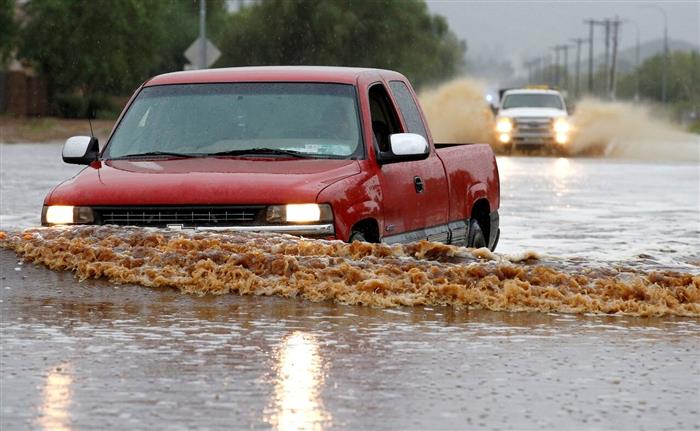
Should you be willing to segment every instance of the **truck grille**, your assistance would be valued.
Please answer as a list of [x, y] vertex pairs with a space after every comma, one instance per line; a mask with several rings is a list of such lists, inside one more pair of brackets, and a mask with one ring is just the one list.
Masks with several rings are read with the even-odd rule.
[[535, 117], [529, 118], [524, 117], [514, 119], [516, 129], [520, 132], [527, 133], [543, 133], [547, 134], [551, 133], [552, 119], [548, 118]]
[[253, 224], [258, 219], [265, 206], [251, 206], [235, 207], [97, 207], [93, 208], [98, 223], [131, 226], [141, 226], [164, 227], [170, 224], [174, 224], [186, 226], [241, 226]]

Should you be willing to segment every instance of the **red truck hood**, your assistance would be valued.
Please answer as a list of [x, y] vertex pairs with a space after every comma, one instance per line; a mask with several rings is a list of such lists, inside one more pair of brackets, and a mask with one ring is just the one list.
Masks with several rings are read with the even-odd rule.
[[197, 158], [184, 159], [136, 161], [118, 160], [94, 163], [69, 180], [61, 184], [47, 197], [45, 204], [129, 206], [136, 205], [206, 205], [269, 204], [315, 202], [318, 193], [327, 186], [343, 178], [360, 173], [358, 162], [353, 160], [305, 159], [273, 159]]

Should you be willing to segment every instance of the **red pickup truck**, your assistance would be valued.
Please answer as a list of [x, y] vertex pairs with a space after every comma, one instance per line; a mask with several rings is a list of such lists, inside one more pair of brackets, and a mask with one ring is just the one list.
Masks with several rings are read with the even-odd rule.
[[409, 81], [398, 72], [373, 69], [328, 67], [250, 67], [181, 72], [159, 75], [145, 82], [132, 96], [102, 149], [95, 137], [81, 136], [68, 139], [63, 147], [64, 162], [89, 165], [77, 175], [54, 188], [45, 199], [42, 215], [42, 225], [77, 224], [105, 224], [168, 228], [279, 232], [344, 241], [409, 242], [423, 239], [461, 245], [495, 248], [499, 237], [499, 177], [495, 159], [489, 145], [435, 145]]

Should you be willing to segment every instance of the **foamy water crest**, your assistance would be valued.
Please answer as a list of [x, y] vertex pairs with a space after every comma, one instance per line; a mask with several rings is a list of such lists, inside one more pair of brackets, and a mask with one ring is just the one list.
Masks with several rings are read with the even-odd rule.
[[66, 228], [39, 228], [0, 234], [0, 247], [11, 249], [24, 259], [57, 270], [74, 271], [80, 279], [105, 278], [117, 283], [128, 283], [151, 287], [171, 287], [185, 293], [201, 295], [210, 294], [272, 295], [377, 307], [439, 305], [500, 311], [529, 311], [579, 313], [615, 313], [644, 316], [659, 315], [700, 316], [700, 275], [668, 271], [638, 271], [630, 268], [567, 266], [562, 262], [544, 261], [533, 253], [511, 258], [496, 255], [485, 249], [473, 250], [423, 241], [406, 245], [393, 245], [309, 240], [283, 235], [252, 233], [192, 233], [150, 229], [85, 226]]

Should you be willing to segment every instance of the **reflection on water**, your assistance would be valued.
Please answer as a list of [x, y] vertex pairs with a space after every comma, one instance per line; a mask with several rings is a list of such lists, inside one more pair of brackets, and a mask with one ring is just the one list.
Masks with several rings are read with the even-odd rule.
[[315, 336], [308, 333], [298, 331], [285, 338], [280, 347], [277, 366], [277, 379], [274, 397], [267, 420], [275, 429], [283, 431], [288, 430], [319, 430], [324, 428], [331, 420], [330, 414], [324, 409], [320, 396], [320, 392], [323, 382], [322, 362], [319, 352], [318, 342]]
[[62, 364], [51, 369], [46, 377], [42, 393], [42, 403], [40, 409], [41, 415], [38, 420], [40, 427], [45, 430], [60, 431], [67, 431], [71, 429], [70, 424], [70, 415], [69, 408], [71, 403], [72, 393], [72, 385], [73, 381], [68, 364]]
[[557, 197], [561, 197], [569, 192], [569, 178], [574, 172], [570, 160], [566, 158], [558, 158], [554, 163], [552, 171], [553, 175], [552, 174], [554, 189]]
[[571, 172], [571, 164], [570, 160], [566, 158], [560, 157], [555, 161], [554, 166], [554, 176], [560, 179], [565, 178], [569, 176]]

